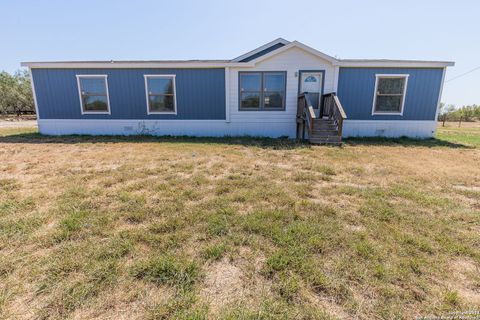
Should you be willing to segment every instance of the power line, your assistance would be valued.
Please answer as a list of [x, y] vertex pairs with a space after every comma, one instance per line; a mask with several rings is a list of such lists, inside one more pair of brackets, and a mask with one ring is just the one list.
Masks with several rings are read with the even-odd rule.
[[473, 72], [479, 69], [480, 69], [480, 65], [479, 67], [477, 67], [471, 70], [457, 76], [446, 81], [444, 82], [449, 82], [457, 79]]

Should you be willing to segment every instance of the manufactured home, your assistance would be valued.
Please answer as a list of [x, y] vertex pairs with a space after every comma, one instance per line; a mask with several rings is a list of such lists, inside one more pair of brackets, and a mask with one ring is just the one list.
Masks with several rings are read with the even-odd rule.
[[140, 134], [186, 136], [254, 136], [304, 138], [316, 143], [339, 143], [343, 137], [360, 136], [371, 136], [428, 138], [435, 134], [437, 115], [446, 68], [455, 64], [447, 61], [337, 59], [296, 41], [290, 42], [280, 38], [233, 59], [226, 60], [110, 61], [34, 62], [21, 63], [30, 70], [40, 133], [51, 135], [82, 134], [93, 135], [127, 135]]

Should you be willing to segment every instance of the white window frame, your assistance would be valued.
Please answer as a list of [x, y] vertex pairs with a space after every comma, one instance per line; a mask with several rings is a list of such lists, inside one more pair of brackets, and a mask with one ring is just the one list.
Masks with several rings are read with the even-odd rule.
[[[79, 97], [81, 112], [82, 115], [89, 114], [106, 114], [110, 115], [111, 113], [109, 96], [108, 75], [102, 74], [103, 75], [87, 74], [78, 74], [76, 75], [77, 81], [77, 85], [78, 89]], [[107, 111], [85, 111], [84, 108], [82, 96], [81, 84], [80, 82], [81, 78], [103, 78], [105, 82], [106, 89], [107, 103]]]
[[[376, 75], [374, 94], [372, 109], [372, 115], [394, 115], [403, 116], [404, 107], [407, 89], [409, 74], [376, 74], [375, 77]], [[377, 97], [378, 83], [380, 78], [403, 78], [405, 79], [405, 83], [403, 93], [401, 105], [400, 112], [386, 112], [376, 111], [375, 109]]]
[[[177, 110], [176, 89], [176, 75], [174, 74], [165, 74], [161, 75], [153, 74], [147, 74], [149, 75], [144, 75], [145, 89], [146, 99], [147, 115], [164, 114], [170, 114], [177, 115]], [[150, 111], [150, 104], [148, 86], [148, 81], [146, 81], [150, 78], [168, 78], [172, 79], [173, 83], [174, 108], [174, 112], [156, 111]]]

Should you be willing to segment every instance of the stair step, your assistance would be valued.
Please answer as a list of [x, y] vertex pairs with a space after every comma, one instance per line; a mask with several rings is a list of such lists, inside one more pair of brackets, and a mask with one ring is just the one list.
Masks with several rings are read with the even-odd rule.
[[317, 142], [321, 143], [326, 142], [341, 142], [343, 138], [337, 135], [329, 135], [327, 136], [311, 136], [309, 140], [311, 141], [309, 142]]
[[311, 144], [322, 145], [341, 146], [342, 144], [342, 142], [310, 142]]
[[320, 119], [314, 119], [314, 123], [317, 124], [335, 124], [335, 121], [334, 120]]
[[314, 127], [312, 131], [338, 131], [337, 128], [338, 127]]
[[334, 136], [338, 135], [338, 131], [336, 130], [315, 130], [310, 134], [313, 136], [318, 136], [322, 137], [327, 136]]
[[328, 123], [320, 122], [316, 122], [315, 124], [314, 122], [314, 127], [336, 127], [336, 124], [334, 123]]
[[337, 127], [335, 126], [315, 126], [314, 125], [313, 130], [337, 130]]
[[318, 136], [312, 136], [311, 138], [319, 139], [332, 140], [338, 141], [341, 140], [342, 137], [338, 136], [340, 135], [326, 135], [322, 136], [316, 135]]
[[338, 146], [342, 145], [342, 142], [338, 142], [322, 141], [310, 141], [311, 144], [324, 145], [333, 145]]
[[319, 122], [315, 122], [314, 125], [314, 127], [325, 126], [332, 126], [336, 127], [336, 124], [335, 123]]
[[318, 126], [316, 127], [314, 126], [312, 131], [338, 131], [336, 126]]

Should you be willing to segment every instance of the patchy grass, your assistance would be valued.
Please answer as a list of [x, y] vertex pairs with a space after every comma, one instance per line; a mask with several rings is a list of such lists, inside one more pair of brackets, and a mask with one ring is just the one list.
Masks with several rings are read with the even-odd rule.
[[406, 318], [474, 309], [480, 305], [480, 242], [480, 166], [479, 133], [473, 129], [447, 128], [439, 130], [437, 139], [423, 141], [407, 139], [351, 139], [341, 148], [312, 146], [287, 140], [240, 138], [209, 139], [161, 137], [43, 137], [28, 129], [0, 129], [0, 315], [4, 318], [31, 318], [54, 319], [72, 318], [221, 319], [379, 319]]

